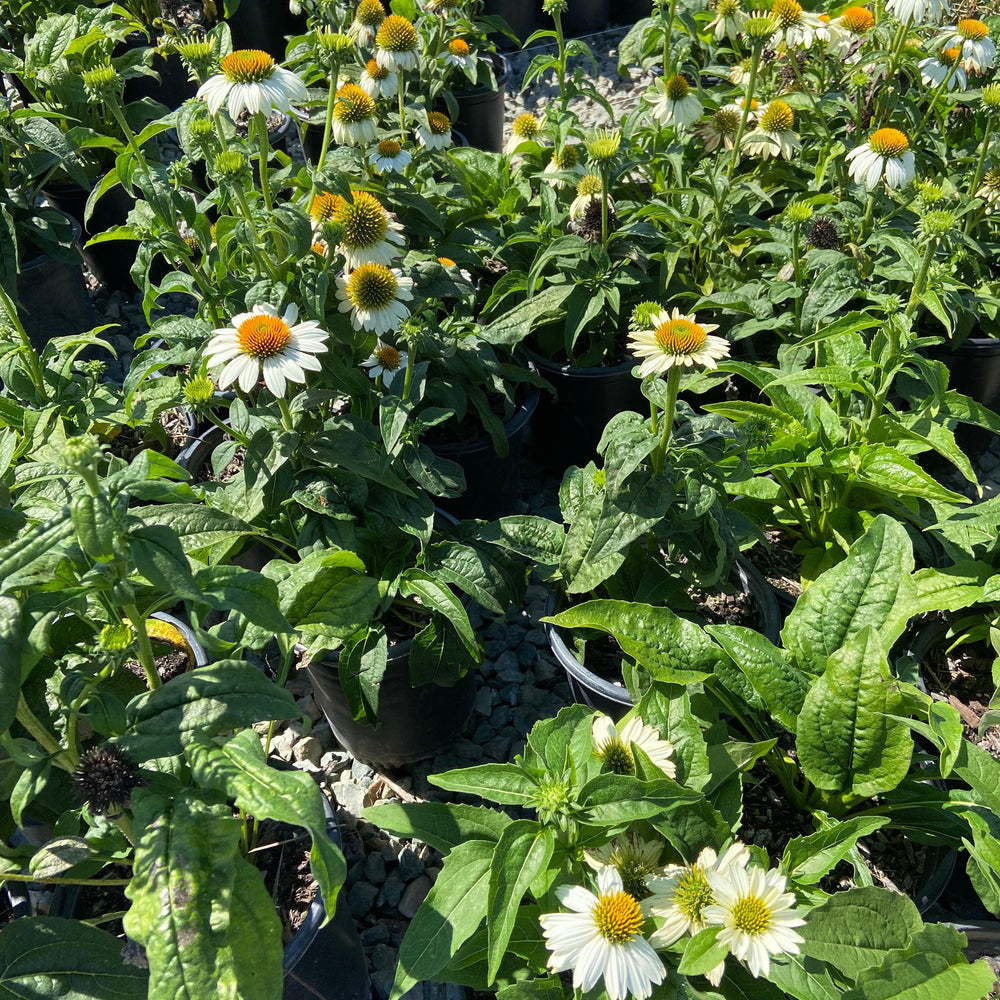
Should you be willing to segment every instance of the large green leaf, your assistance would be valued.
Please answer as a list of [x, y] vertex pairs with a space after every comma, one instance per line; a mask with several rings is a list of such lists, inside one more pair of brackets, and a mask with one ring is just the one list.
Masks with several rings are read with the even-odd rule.
[[501, 812], [485, 807], [449, 803], [419, 802], [415, 803], [387, 803], [369, 807], [363, 811], [363, 818], [398, 837], [417, 839], [429, 844], [442, 853], [470, 841], [481, 840], [496, 842], [512, 820]]
[[908, 772], [912, 751], [912, 739], [906, 723], [889, 717], [900, 710], [901, 698], [889, 673], [884, 649], [878, 634], [872, 626], [866, 626], [829, 657], [826, 669], [809, 690], [798, 719], [796, 745], [803, 773], [817, 788], [841, 793], [849, 792], [866, 797], [894, 789]]
[[332, 916], [337, 895], [346, 877], [346, 866], [341, 851], [329, 836], [320, 788], [310, 775], [297, 770], [279, 771], [267, 765], [259, 737], [252, 729], [246, 729], [219, 747], [210, 738], [194, 736], [185, 748], [194, 779], [203, 787], [217, 790], [233, 801], [247, 814], [305, 828], [313, 839], [310, 867], [323, 895], [328, 917]]
[[633, 657], [656, 680], [671, 683], [685, 684], [700, 681], [710, 676], [723, 655], [698, 626], [675, 615], [669, 608], [609, 600], [592, 600], [542, 620], [564, 628], [593, 628], [612, 634], [626, 654]]
[[449, 587], [422, 570], [411, 568], [402, 573], [400, 579], [400, 593], [405, 597], [418, 597], [423, 605], [439, 613], [450, 621], [470, 655], [478, 659], [480, 653], [478, 641], [469, 621], [468, 614], [460, 601]]
[[345, 641], [336, 664], [339, 682], [343, 690], [354, 719], [373, 725], [377, 723], [380, 688], [388, 662], [388, 641], [384, 628], [380, 626], [365, 625]]
[[[783, 642], [804, 668], [816, 673], [822, 672], [829, 657], [866, 625], [880, 630], [889, 619], [901, 590], [906, 593], [906, 585], [913, 568], [912, 546], [903, 526], [885, 515], [878, 515], [860, 539], [852, 545], [846, 558], [822, 574], [799, 598], [782, 631]], [[882, 632], [882, 639], [888, 647], [899, 635]]]
[[21, 665], [24, 640], [21, 609], [17, 601], [9, 597], [0, 597], [0, 735], [5, 734], [14, 721], [19, 701], [22, 680]]
[[123, 749], [140, 759], [178, 755], [189, 739], [246, 727], [256, 722], [298, 718], [300, 711], [292, 695], [272, 682], [260, 671], [241, 661], [222, 661], [179, 675], [158, 688], [133, 698], [127, 706], [128, 732], [119, 742]]
[[809, 687], [809, 677], [793, 664], [790, 656], [786, 651], [775, 646], [756, 630], [734, 625], [706, 626], [706, 631], [719, 642], [762, 699], [776, 721], [788, 731], [794, 733], [798, 716]]
[[802, 950], [804, 955], [826, 962], [852, 980], [865, 970], [879, 966], [888, 952], [906, 947], [923, 925], [916, 907], [910, 899], [878, 887], [865, 887], [834, 894], [822, 904], [809, 912], [806, 924], [798, 931], [804, 939]]
[[861, 453], [860, 484], [870, 486], [890, 496], [905, 496], [918, 497], [933, 501], [955, 503], [965, 503], [966, 497], [945, 488], [912, 460], [890, 445], [880, 444], [867, 446]]
[[866, 836], [886, 825], [890, 820], [884, 816], [871, 816], [845, 819], [838, 822], [831, 828], [809, 835], [792, 838], [786, 846], [780, 862], [781, 869], [796, 881], [812, 884], [833, 869], [839, 861], [846, 857], [860, 837]]
[[593, 730], [594, 711], [585, 706], [577, 704], [562, 708], [555, 717], [538, 721], [529, 733], [523, 757], [525, 766], [531, 768], [536, 767], [558, 777], [573, 774], [577, 784], [582, 784], [592, 775], [599, 774], [601, 767], [600, 762], [594, 753]]
[[187, 558], [174, 531], [165, 525], [148, 525], [131, 530], [130, 535], [130, 553], [137, 570], [162, 593], [177, 599], [188, 599], [196, 602], [201, 599], [201, 592], [193, 575]]
[[195, 578], [201, 592], [201, 600], [222, 611], [240, 613], [256, 625], [281, 634], [287, 634], [293, 631], [289, 623], [278, 609], [278, 589], [274, 581], [257, 572], [236, 566], [217, 565], [206, 567], [196, 572]]
[[516, 765], [495, 763], [479, 765], [429, 776], [427, 781], [446, 790], [476, 795], [500, 804], [529, 806], [533, 804], [539, 791], [539, 785]]
[[444, 867], [408, 928], [400, 946], [396, 974], [391, 997], [395, 1000], [416, 983], [435, 979], [456, 951], [480, 927], [486, 912], [486, 901], [496, 844], [481, 840], [472, 840], [467, 843], [456, 845], [445, 858]]
[[149, 977], [146, 971], [124, 964], [121, 955], [121, 942], [111, 934], [80, 921], [53, 917], [27, 917], [7, 923], [0, 938], [0, 1000], [142, 1000], [146, 1000]]
[[506, 952], [518, 910], [524, 896], [535, 877], [546, 868], [553, 854], [555, 843], [553, 830], [528, 820], [516, 820], [505, 828], [495, 849], [496, 864], [491, 864], [487, 908], [488, 950], [488, 980], [492, 983]]

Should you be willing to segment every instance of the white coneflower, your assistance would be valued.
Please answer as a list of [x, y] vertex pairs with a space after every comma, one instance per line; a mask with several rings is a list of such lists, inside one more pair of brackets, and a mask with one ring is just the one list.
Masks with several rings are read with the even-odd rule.
[[758, 155], [766, 160], [772, 156], [790, 159], [801, 147], [801, 142], [793, 130], [794, 122], [794, 113], [788, 104], [779, 100], [774, 100], [759, 109], [757, 127], [743, 137], [742, 146], [750, 155]]
[[631, 831], [615, 838], [603, 847], [584, 851], [584, 862], [598, 872], [610, 864], [617, 870], [622, 880], [624, 891], [641, 902], [651, 894], [647, 884], [655, 880], [654, 875], [660, 871], [659, 862], [664, 846], [660, 841], [646, 841], [636, 832]]
[[475, 64], [476, 57], [465, 40], [456, 37], [447, 43], [443, 63], [465, 70]]
[[920, 24], [928, 22], [937, 24], [950, 13], [950, 5], [949, 0], [886, 0], [886, 9], [904, 24]]
[[703, 105], [696, 95], [691, 93], [688, 81], [678, 73], [666, 80], [661, 79], [654, 85], [657, 95], [656, 99], [652, 101], [651, 113], [662, 126], [673, 125], [679, 129], [686, 129], [702, 116]]
[[[827, 53], [837, 60], [847, 58], [852, 47], [857, 48], [859, 42], [875, 25], [875, 17], [866, 7], [852, 6], [843, 11], [840, 15], [829, 23], [827, 30], [830, 37], [827, 43]], [[857, 61], [858, 52], [848, 58], [852, 62]], [[815, 36], [821, 40], [822, 29]]]
[[717, 938], [718, 943], [726, 946], [733, 956], [745, 962], [754, 978], [769, 974], [771, 955], [798, 954], [803, 939], [793, 928], [804, 925], [806, 921], [795, 914], [795, 894], [785, 892], [786, 879], [775, 870], [731, 868], [725, 873], [712, 872], [708, 877], [715, 899], [704, 911], [705, 923], [722, 925], [722, 929]]
[[[719, 857], [713, 848], [704, 848], [694, 863], [688, 866], [671, 866], [665, 869], [662, 876], [649, 879], [646, 884], [649, 897], [643, 901], [643, 912], [657, 919], [658, 926], [649, 940], [657, 948], [668, 947], [685, 935], [694, 936], [706, 927], [705, 910], [716, 901], [708, 876], [712, 873], [724, 875], [734, 868], [746, 868], [751, 852], [737, 840]], [[706, 978], [714, 985], [718, 986], [724, 972], [724, 961], [706, 974]]]
[[292, 303], [281, 317], [270, 304], [258, 304], [251, 312], [238, 314], [231, 319], [232, 326], [214, 330], [206, 349], [206, 361], [209, 367], [224, 365], [217, 381], [220, 389], [236, 382], [245, 393], [255, 388], [262, 375], [267, 388], [276, 396], [284, 395], [287, 382], [304, 382], [306, 370], [318, 371], [322, 367], [315, 355], [327, 351], [327, 333], [314, 321], [298, 322], [298, 308]]
[[359, 78], [359, 85], [372, 99], [384, 99], [396, 96], [398, 89], [398, 76], [393, 70], [380, 66], [375, 59], [369, 59]]
[[707, 26], [707, 30], [714, 31], [714, 36], [717, 43], [726, 37], [735, 45], [747, 19], [747, 15], [742, 10], [740, 0], [717, 0], [716, 7], [716, 16]]
[[360, 364], [368, 370], [369, 377], [376, 381], [380, 376], [384, 385], [389, 387], [398, 374], [404, 373], [407, 366], [407, 353], [384, 343], [379, 339], [371, 356]]
[[222, 72], [213, 76], [198, 88], [197, 97], [205, 100], [211, 114], [216, 114], [225, 103], [231, 119], [235, 121], [245, 109], [251, 114], [264, 113], [276, 109], [287, 114], [291, 112], [291, 102], [305, 101], [307, 97], [305, 85], [294, 73], [277, 66], [269, 54], [259, 50], [236, 50], [222, 59], [220, 65]]
[[635, 765], [631, 750], [633, 744], [641, 749], [655, 766], [672, 779], [676, 774], [676, 766], [673, 760], [674, 748], [670, 742], [663, 739], [657, 731], [636, 715], [623, 725], [620, 732], [611, 718], [598, 712], [593, 721], [593, 736], [595, 747], [595, 754], [609, 771], [621, 774], [635, 774]]
[[398, 141], [391, 139], [386, 139], [379, 142], [377, 146], [369, 153], [368, 162], [382, 173], [401, 172], [408, 166], [412, 159], [411, 154], [401, 146]]
[[939, 87], [948, 79], [947, 89], [951, 91], [957, 89], [965, 89], [967, 85], [967, 77], [965, 71], [958, 63], [961, 52], [959, 47], [939, 49], [936, 55], [925, 58], [918, 63], [922, 82], [929, 87]]
[[665, 373], [674, 365], [687, 366], [700, 365], [712, 369], [717, 368], [717, 361], [729, 356], [730, 348], [729, 342], [720, 337], [709, 335], [719, 327], [713, 324], [699, 324], [694, 315], [684, 315], [675, 307], [670, 314], [665, 309], [651, 318], [651, 329], [630, 333], [628, 347], [633, 354], [644, 359], [640, 368], [640, 377]]
[[381, 264], [366, 264], [337, 279], [337, 296], [340, 300], [339, 311], [351, 313], [351, 323], [356, 330], [365, 329], [380, 335], [396, 328], [409, 317], [409, 309], [402, 303], [412, 299], [413, 280]]
[[429, 149], [445, 149], [452, 145], [452, 124], [447, 115], [440, 112], [428, 112], [427, 117], [427, 127], [419, 123], [415, 129], [417, 139], [420, 145]]
[[550, 955], [547, 967], [553, 972], [573, 971], [573, 989], [588, 992], [602, 980], [610, 1000], [624, 1000], [628, 996], [643, 1000], [651, 995], [653, 985], [661, 983], [666, 975], [665, 967], [651, 946], [642, 936], [643, 915], [638, 901], [624, 890], [622, 880], [616, 869], [609, 866], [598, 873], [599, 896], [580, 886], [561, 886], [555, 890], [558, 901], [573, 912], [543, 914], [539, 919]]
[[989, 36], [989, 28], [984, 22], [970, 17], [959, 21], [957, 25], [944, 29], [947, 33], [939, 43], [946, 47], [959, 47], [961, 51], [960, 58], [960, 65], [968, 73], [983, 74], [996, 63], [996, 45]]
[[332, 129], [334, 140], [341, 145], [363, 146], [373, 141], [378, 133], [375, 100], [357, 84], [349, 83], [336, 90], [336, 102], [333, 109]]
[[504, 147], [504, 153], [509, 154], [513, 153], [522, 142], [537, 140], [541, 131], [541, 123], [535, 115], [529, 112], [524, 112], [516, 116], [511, 126], [511, 135]]
[[849, 173], [854, 181], [872, 190], [883, 178], [889, 188], [900, 188], [910, 182], [915, 175], [914, 153], [909, 150], [909, 141], [903, 132], [894, 128], [882, 128], [873, 133], [867, 142], [848, 152], [846, 158], [850, 164]]
[[1000, 202], [1000, 167], [994, 167], [987, 170], [983, 178], [982, 185], [976, 193], [976, 196], [984, 200], [986, 214], [992, 214], [995, 208]]
[[579, 160], [579, 144], [566, 144], [560, 149], [554, 149], [550, 160], [543, 171], [544, 178], [552, 187], [559, 188], [566, 186], [566, 181], [554, 175], [563, 172], [575, 174], [577, 178], [582, 177], [586, 172]]
[[348, 34], [363, 45], [368, 46], [374, 41], [376, 33], [386, 16], [380, 0], [360, 0], [353, 19], [348, 29]]
[[730, 68], [729, 77], [730, 82], [737, 86], [742, 87], [746, 86], [749, 81], [751, 64], [751, 59], [748, 57], [738, 61]]
[[419, 63], [420, 38], [413, 24], [404, 17], [397, 15], [388, 15], [381, 24], [375, 37], [376, 51], [376, 60], [380, 66], [395, 71], [416, 69]]
[[783, 41], [788, 48], [798, 47], [809, 48], [815, 39], [816, 33], [821, 24], [818, 15], [805, 11], [796, 0], [774, 0], [769, 16], [779, 25], [772, 38], [772, 46]]
[[727, 151], [733, 148], [741, 119], [741, 110], [736, 104], [729, 104], [720, 108], [706, 121], [700, 124], [696, 130], [703, 140], [706, 151], [713, 152], [721, 143]]
[[341, 237], [336, 249], [344, 256], [347, 268], [351, 270], [364, 264], [375, 263], [390, 265], [399, 253], [399, 247], [403, 245], [402, 226], [393, 218], [373, 195], [364, 191], [352, 190], [352, 202], [340, 196], [334, 196], [334, 202], [329, 218], [340, 225]]
[[[577, 196], [570, 205], [569, 214], [570, 220], [577, 221], [582, 218], [588, 206], [591, 201], [600, 199], [602, 190], [602, 180], [597, 174], [587, 174], [582, 177], [577, 185]], [[609, 198], [609, 209], [614, 209], [613, 199]]]

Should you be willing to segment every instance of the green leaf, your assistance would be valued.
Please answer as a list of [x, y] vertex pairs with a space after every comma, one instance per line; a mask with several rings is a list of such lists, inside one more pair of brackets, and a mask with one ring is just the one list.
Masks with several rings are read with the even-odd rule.
[[479, 765], [428, 776], [428, 782], [446, 790], [476, 795], [500, 804], [530, 806], [537, 797], [539, 785], [515, 764], [497, 764]]
[[377, 721], [380, 687], [388, 662], [388, 639], [382, 626], [364, 626], [344, 642], [336, 664], [339, 682], [345, 694], [354, 719], [374, 725]]
[[171, 799], [149, 794], [132, 795], [136, 837], [133, 877], [125, 892], [133, 904], [122, 920], [127, 934], [146, 948], [151, 980], [150, 1000], [203, 1000], [207, 996], [232, 997], [231, 968], [218, 968], [219, 950], [229, 925], [236, 871], [241, 823], [225, 803], [206, 804], [195, 789], [184, 789]]
[[467, 843], [456, 845], [444, 859], [444, 867], [407, 929], [400, 947], [391, 999], [398, 998], [412, 986], [422, 981], [435, 980], [457, 950], [480, 927], [486, 912], [485, 906], [496, 844], [480, 840], [473, 840]]
[[996, 819], [992, 825], [980, 815], [970, 810], [965, 810], [959, 814], [968, 822], [973, 834], [972, 842], [964, 837], [962, 842], [968, 852], [967, 871], [972, 885], [986, 908], [996, 916], [1000, 916], [1000, 844], [995, 833]]
[[793, 733], [810, 683], [809, 677], [796, 667], [786, 651], [775, 646], [756, 630], [734, 625], [706, 626], [706, 631], [719, 642], [762, 699], [776, 721], [788, 731]]
[[900, 696], [887, 667], [885, 653], [878, 633], [870, 626], [866, 626], [829, 657], [826, 670], [808, 692], [798, 720], [796, 745], [803, 774], [820, 789], [869, 797], [895, 788], [908, 772], [912, 752], [912, 739], [906, 724], [889, 716], [899, 710]]
[[588, 764], [595, 763], [594, 774], [600, 771], [600, 762], [594, 757], [593, 730], [594, 711], [583, 705], [571, 705], [561, 709], [554, 718], [539, 720], [529, 733], [524, 754], [525, 767], [536, 767], [547, 771], [554, 776], [560, 776], [576, 772], [577, 782], [584, 782]]
[[300, 711], [292, 695], [272, 682], [260, 671], [241, 661], [220, 661], [214, 664], [181, 674], [156, 689], [133, 698], [127, 706], [129, 732], [118, 742], [124, 750], [139, 759], [178, 755], [190, 739], [202, 735], [211, 736], [225, 731], [250, 726], [255, 722], [299, 718]]
[[911, 496], [944, 503], [964, 503], [966, 499], [962, 495], [945, 488], [913, 461], [892, 445], [869, 445], [862, 450], [859, 481], [859, 485], [872, 487], [890, 496]]
[[23, 628], [21, 607], [17, 601], [10, 597], [0, 597], [0, 735], [6, 734], [15, 719], [19, 700], [22, 680], [22, 657], [25, 641]]
[[669, 608], [609, 600], [592, 600], [542, 620], [563, 628], [595, 628], [613, 635], [625, 653], [633, 657], [655, 680], [671, 683], [685, 684], [703, 680], [712, 674], [722, 655], [700, 627], [674, 614]]
[[174, 531], [165, 525], [148, 525], [130, 531], [131, 556], [137, 570], [162, 593], [176, 599], [201, 600], [201, 592], [193, 575], [187, 558]]
[[[785, 955], [781, 962], [772, 962], [768, 979], [787, 995], [803, 1000], [839, 1000], [843, 991], [835, 984], [827, 967], [813, 959], [799, 955]], [[750, 1000], [758, 1000], [755, 996]]]
[[419, 597], [422, 603], [447, 618], [454, 628], [469, 653], [478, 660], [480, 653], [479, 644], [468, 618], [468, 614], [460, 601], [452, 591], [429, 574], [416, 568], [409, 568], [400, 576], [400, 593], [406, 597]]
[[196, 736], [184, 747], [195, 781], [204, 788], [217, 790], [236, 802], [240, 809], [258, 819], [265, 818], [307, 829], [312, 840], [310, 868], [319, 886], [327, 911], [327, 920], [332, 916], [337, 895], [346, 877], [346, 865], [342, 854], [328, 833], [322, 793], [312, 777], [300, 771], [280, 771], [268, 766], [257, 734], [251, 729], [245, 729], [220, 747], [209, 738]]
[[483, 537], [523, 556], [531, 562], [554, 566], [558, 565], [565, 540], [565, 528], [550, 519], [531, 515], [503, 517], [483, 529]]
[[10, 1000], [146, 1000], [149, 981], [148, 972], [122, 963], [121, 942], [111, 934], [80, 921], [53, 917], [27, 917], [9, 922], [0, 936], [0, 999]]
[[678, 967], [678, 972], [684, 975], [703, 975], [711, 971], [726, 959], [729, 954], [728, 947], [718, 942], [717, 938], [723, 928], [719, 926], [705, 928], [688, 940]]
[[496, 842], [511, 820], [507, 815], [489, 808], [461, 804], [426, 802], [411, 803], [388, 803], [367, 807], [362, 816], [368, 821], [396, 836], [420, 840], [444, 853], [469, 841], [482, 840]]
[[231, 565], [215, 565], [196, 571], [195, 579], [202, 596], [200, 601], [220, 610], [240, 613], [256, 625], [281, 634], [291, 633], [293, 629], [278, 609], [278, 587], [273, 581], [254, 571]]
[[964, 737], [964, 727], [959, 712], [951, 705], [945, 702], [933, 702], [928, 708], [930, 728], [938, 738], [938, 744], [942, 747], [939, 762], [940, 775], [943, 780], [948, 777], [958, 758]]
[[[782, 633], [784, 645], [806, 669], [819, 673], [824, 669], [827, 659], [866, 625], [880, 630], [889, 619], [900, 592], [906, 593], [906, 585], [913, 568], [912, 548], [905, 530], [897, 521], [885, 515], [878, 515], [861, 538], [853, 544], [846, 558], [822, 574], [801, 596], [786, 621]], [[882, 631], [883, 641], [888, 647], [899, 635]]]
[[848, 978], [855, 980], [863, 971], [879, 966], [889, 951], [906, 947], [923, 925], [916, 907], [909, 898], [876, 887], [853, 889], [832, 895], [823, 904], [809, 911], [807, 922], [799, 931], [804, 939], [802, 950], [804, 955], [826, 962]]
[[37, 878], [52, 878], [63, 874], [79, 863], [99, 855], [97, 849], [82, 837], [72, 836], [54, 837], [46, 843], [32, 856], [29, 866], [30, 873]]
[[211, 507], [180, 503], [164, 503], [132, 508], [129, 513], [147, 524], [159, 524], [171, 528], [176, 535], [185, 553], [192, 554], [221, 542], [231, 541], [255, 532], [254, 528], [241, 519]]
[[890, 822], [884, 815], [843, 819], [831, 828], [810, 835], [795, 837], [788, 842], [781, 859], [781, 868], [791, 879], [808, 884], [813, 884], [834, 868], [838, 862], [847, 856], [859, 838], [866, 836]]
[[491, 866], [487, 907], [488, 953], [488, 981], [493, 981], [506, 952], [518, 909], [529, 886], [536, 876], [546, 868], [552, 856], [555, 844], [553, 830], [528, 820], [515, 820], [505, 828], [495, 849], [495, 857], [499, 862]]

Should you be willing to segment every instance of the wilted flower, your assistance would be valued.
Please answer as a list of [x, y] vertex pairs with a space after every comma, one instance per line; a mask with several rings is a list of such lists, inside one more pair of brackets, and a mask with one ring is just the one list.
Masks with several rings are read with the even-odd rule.
[[918, 24], [926, 22], [939, 23], [942, 17], [950, 13], [950, 5], [949, 0], [886, 0], [886, 9], [905, 24], [913, 23]]
[[[560, 148], [554, 149], [550, 160], [542, 172], [546, 175], [551, 175], [563, 172], [571, 172], [581, 176], [586, 172], [579, 163], [579, 149], [577, 144], [567, 144]], [[547, 176], [546, 178], [553, 187], [558, 188], [564, 187], [567, 182], [557, 177]]]
[[569, 217], [572, 221], [576, 221], [582, 217], [589, 203], [593, 200], [600, 200], [602, 188], [602, 182], [600, 177], [594, 174], [587, 174], [582, 177], [577, 186], [577, 196], [570, 206]]
[[360, 76], [359, 85], [372, 99], [391, 97], [396, 94], [398, 86], [398, 76], [393, 70], [383, 67], [374, 59], [369, 59]]
[[360, 0], [355, 12], [354, 18], [348, 29], [348, 33], [362, 44], [370, 45], [375, 38], [377, 30], [385, 19], [385, 13], [380, 0]]
[[716, 16], [707, 26], [707, 30], [714, 31], [714, 37], [717, 42], [721, 41], [725, 36], [734, 44], [738, 41], [738, 34], [742, 31], [748, 16], [742, 11], [740, 0], [719, 0], [716, 4]]
[[801, 142], [793, 130], [794, 122], [794, 114], [790, 106], [783, 101], [775, 100], [760, 109], [758, 117], [757, 127], [743, 138], [742, 146], [749, 153], [759, 155], [765, 160], [772, 156], [790, 159], [796, 151], [801, 150]]
[[733, 148], [741, 119], [741, 112], [738, 106], [734, 104], [729, 104], [719, 109], [706, 121], [700, 124], [697, 129], [698, 134], [702, 137], [706, 151], [713, 152], [721, 143], [728, 151]]
[[947, 90], [964, 89], [967, 85], [967, 79], [965, 71], [958, 63], [961, 52], [960, 48], [956, 46], [951, 48], [940, 48], [936, 55], [925, 58], [918, 63], [922, 82], [928, 87], [939, 87], [948, 79]]
[[597, 872], [607, 865], [614, 866], [622, 879], [624, 891], [640, 901], [651, 895], [647, 883], [653, 873], [658, 871], [660, 858], [663, 852], [663, 842], [646, 842], [637, 832], [629, 831], [600, 848], [584, 851], [584, 861]]
[[982, 185], [976, 193], [977, 197], [982, 198], [985, 202], [985, 210], [987, 214], [991, 214], [996, 206], [1000, 201], [1000, 168], [994, 166], [987, 170], [983, 178]]
[[957, 25], [948, 29], [942, 43], [945, 48], [960, 47], [960, 64], [967, 73], [983, 74], [994, 65], [996, 58], [996, 45], [989, 36], [989, 28], [984, 22], [970, 17], [959, 21]]
[[92, 813], [96, 815], [119, 815], [123, 807], [129, 806], [131, 792], [140, 782], [139, 767], [117, 746], [108, 744], [93, 748], [82, 754], [73, 775], [78, 790], [86, 801]]

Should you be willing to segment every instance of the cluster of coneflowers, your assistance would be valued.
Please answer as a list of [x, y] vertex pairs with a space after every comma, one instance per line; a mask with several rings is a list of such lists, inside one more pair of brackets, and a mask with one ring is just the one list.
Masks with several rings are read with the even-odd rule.
[[[786, 891], [786, 878], [776, 870], [754, 866], [749, 849], [736, 840], [722, 854], [705, 847], [691, 865], [660, 865], [665, 845], [626, 833], [597, 851], [585, 851], [585, 860], [596, 872], [596, 892], [582, 885], [558, 886], [555, 896], [568, 912], [545, 913], [539, 918], [549, 954], [548, 966], [552, 972], [572, 971], [574, 990], [590, 991], [602, 981], [610, 1000], [646, 999], [668, 974], [657, 949], [665, 949], [712, 926], [721, 928], [715, 941], [731, 956], [745, 963], [753, 977], [767, 976], [772, 956], [796, 955], [803, 940], [795, 929], [806, 922], [796, 911], [794, 894]], [[674, 746], [637, 715], [617, 726], [611, 719], [598, 713], [593, 722], [594, 751], [608, 772], [634, 775], [633, 747], [638, 747], [665, 776], [675, 778]], [[725, 957], [704, 975], [717, 987], [725, 972]]]

